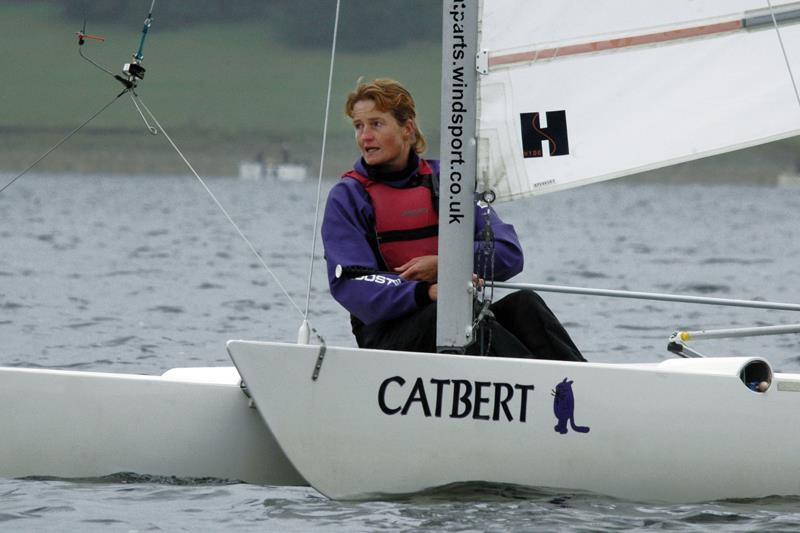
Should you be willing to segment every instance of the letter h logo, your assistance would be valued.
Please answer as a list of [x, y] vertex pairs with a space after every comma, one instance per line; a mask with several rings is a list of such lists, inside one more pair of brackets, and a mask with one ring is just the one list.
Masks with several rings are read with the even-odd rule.
[[565, 110], [549, 111], [545, 113], [545, 126], [541, 124], [542, 115], [538, 112], [520, 114], [521, 122], [521, 132], [524, 158], [543, 157], [543, 148], [546, 140], [548, 146], [547, 151], [549, 156], [557, 156], [569, 154], [566, 114]]

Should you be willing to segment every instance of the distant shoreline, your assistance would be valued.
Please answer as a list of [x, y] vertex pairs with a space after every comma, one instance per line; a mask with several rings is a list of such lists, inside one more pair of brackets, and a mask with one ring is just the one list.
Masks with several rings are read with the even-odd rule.
[[[138, 175], [180, 175], [189, 173], [184, 163], [173, 150], [163, 135], [150, 135], [144, 127], [140, 129], [87, 128], [79, 132], [37, 165], [32, 172]], [[238, 176], [239, 162], [260, 159], [270, 161], [308, 164], [314, 177], [318, 174], [321, 140], [320, 134], [299, 134], [283, 137], [272, 132], [258, 131], [230, 133], [189, 128], [179, 128], [169, 133], [201, 176]], [[747, 183], [775, 183], [779, 175], [793, 170], [800, 156], [796, 138], [643, 173], [634, 178], [649, 181]], [[12, 175], [22, 171], [68, 133], [68, 129], [7, 127], [0, 127], [0, 172]], [[328, 138], [324, 175], [336, 176], [351, 167], [357, 153], [351, 136], [338, 134]], [[432, 147], [438, 146], [436, 135], [429, 135]]]
[[[169, 144], [163, 134], [150, 135], [143, 126], [138, 130], [114, 129], [86, 129], [78, 132], [33, 168], [34, 172], [50, 172], [155, 175], [161, 174], [170, 175], [189, 173], [187, 167]], [[308, 165], [316, 176], [318, 172], [321, 140], [319, 135], [297, 135], [291, 138], [282, 138], [270, 132], [246, 132], [235, 134], [184, 128], [168, 131], [169, 135], [200, 174], [212, 176], [237, 176], [240, 162], [258, 159], [280, 162], [289, 161]], [[66, 129], [1, 127], [0, 133], [0, 171], [10, 174], [21, 172], [72, 130]], [[326, 174], [337, 174], [345, 170], [357, 155], [350, 136], [328, 139], [329, 152], [326, 156]]]

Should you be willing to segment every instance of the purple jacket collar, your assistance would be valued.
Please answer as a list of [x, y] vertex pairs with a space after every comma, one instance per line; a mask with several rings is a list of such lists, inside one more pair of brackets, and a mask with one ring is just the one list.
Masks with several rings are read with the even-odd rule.
[[378, 181], [397, 188], [405, 188], [411, 185], [412, 180], [418, 175], [420, 163], [420, 158], [413, 150], [409, 156], [409, 161], [405, 169], [397, 172], [384, 172], [374, 167], [368, 165], [364, 162], [363, 158], [359, 158], [354, 164], [354, 170], [360, 174], [373, 180]]

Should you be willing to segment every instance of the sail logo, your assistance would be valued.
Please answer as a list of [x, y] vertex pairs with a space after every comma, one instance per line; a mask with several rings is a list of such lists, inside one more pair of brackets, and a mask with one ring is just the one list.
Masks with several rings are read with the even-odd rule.
[[521, 133], [524, 158], [544, 157], [546, 152], [548, 156], [560, 156], [569, 154], [566, 111], [564, 110], [546, 112], [543, 116], [540, 112], [520, 113], [521, 125]]

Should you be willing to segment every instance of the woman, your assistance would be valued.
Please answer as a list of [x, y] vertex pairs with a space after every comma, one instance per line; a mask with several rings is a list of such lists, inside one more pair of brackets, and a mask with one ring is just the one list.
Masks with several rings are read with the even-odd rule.
[[[428, 352], [436, 352], [436, 309], [438, 269], [438, 218], [434, 176], [439, 173], [439, 161], [419, 158], [426, 148], [425, 138], [416, 123], [415, 103], [409, 92], [396, 80], [377, 79], [367, 83], [361, 83], [348, 95], [345, 111], [352, 121], [361, 156], [330, 192], [322, 226], [322, 233], [331, 292], [335, 299], [351, 313], [353, 332], [360, 347]], [[483, 346], [471, 346], [467, 353], [585, 361], [566, 332], [538, 295], [530, 291], [518, 291], [491, 305], [494, 319], [489, 319]], [[506, 280], [520, 272], [523, 266], [523, 254], [513, 226], [504, 223], [490, 207], [476, 204], [475, 235], [480, 236], [488, 218], [494, 235], [494, 275], [496, 280]], [[337, 265], [367, 267], [383, 273], [350, 279], [336, 276]], [[482, 251], [483, 239], [475, 238], [476, 259]]]

